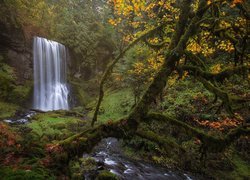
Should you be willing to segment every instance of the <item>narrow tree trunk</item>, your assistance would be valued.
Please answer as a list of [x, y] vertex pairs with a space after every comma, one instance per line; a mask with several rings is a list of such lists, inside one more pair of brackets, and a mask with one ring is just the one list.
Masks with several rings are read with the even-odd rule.
[[[157, 74], [145, 93], [138, 103], [136, 105], [128, 117], [119, 121], [115, 123], [101, 125], [69, 138], [64, 141], [59, 143], [59, 145], [63, 146], [67, 151], [73, 153], [78, 151], [75, 150], [81, 149], [81, 151], [90, 149], [103, 138], [112, 136], [113, 137], [122, 138], [135, 135], [137, 129], [139, 124], [146, 116], [149, 110], [150, 105], [154, 100], [163, 90], [166, 84], [167, 79], [175, 69], [175, 65], [182, 55], [183, 55], [186, 44], [191, 36], [195, 34], [199, 22], [207, 8], [205, 0], [201, 0], [198, 9], [196, 16], [193, 17], [189, 25], [185, 30], [186, 25], [188, 21], [189, 12], [190, 10], [191, 0], [184, 0], [180, 15], [179, 21], [176, 26], [176, 30], [174, 36], [173, 34], [172, 41], [170, 47], [170, 52], [166, 53], [165, 60], [160, 70]], [[101, 97], [98, 104], [99, 106], [103, 95], [103, 84], [109, 73], [110, 69], [106, 71], [103, 79], [100, 91]], [[97, 114], [95, 114], [92, 123], [96, 121]], [[96, 113], [98, 113], [99, 107], [96, 107]], [[115, 62], [112, 63], [114, 66]]]

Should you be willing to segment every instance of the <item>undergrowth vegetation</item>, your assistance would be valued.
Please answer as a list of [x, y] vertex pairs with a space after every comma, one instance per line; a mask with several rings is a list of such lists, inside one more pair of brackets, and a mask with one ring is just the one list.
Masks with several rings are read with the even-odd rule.
[[[118, 0], [67, 1], [41, 0], [2, 0], [0, 4], [0, 24], [21, 32], [27, 42], [16, 43], [18, 47], [30, 43], [33, 35], [50, 38], [66, 45], [70, 54], [67, 76], [70, 89], [69, 101], [72, 106], [69, 111], [62, 110], [47, 112], [38, 111], [35, 115], [29, 118], [27, 124], [7, 124], [8, 120], [17, 118], [30, 107], [33, 81], [25, 79], [23, 83], [18, 81], [17, 70], [10, 65], [9, 51], [20, 50], [12, 43], [11, 32], [5, 32], [4, 28], [0, 30], [0, 37], [6, 40], [0, 43], [0, 179], [82, 179], [86, 172], [93, 170], [93, 159], [79, 158], [83, 152], [88, 152], [102, 139], [111, 135], [122, 140], [124, 153], [128, 158], [140, 161], [142, 160], [172, 169], [191, 172], [206, 179], [250, 179], [250, 140], [249, 136], [250, 108], [249, 16], [249, 2], [242, 0], [225, 1], [199, 0], [195, 1], [185, 0], [151, 0], [130, 1]], [[101, 168], [97, 179], [118, 179], [115, 175]], [[19, 58], [12, 60], [19, 64]]]

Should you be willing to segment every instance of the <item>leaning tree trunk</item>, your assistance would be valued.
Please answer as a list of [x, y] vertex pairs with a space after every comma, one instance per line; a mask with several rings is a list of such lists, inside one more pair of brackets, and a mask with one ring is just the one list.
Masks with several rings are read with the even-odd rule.
[[189, 38], [196, 34], [197, 29], [200, 21], [203, 15], [206, 11], [208, 7], [206, 1], [200, 1], [198, 9], [196, 14], [191, 20], [187, 28], [186, 26], [190, 12], [190, 8], [191, 2], [190, 0], [185, 0], [182, 5], [180, 17], [175, 29], [175, 32], [172, 38], [168, 52], [166, 54], [165, 60], [160, 70], [157, 74], [145, 93], [144, 94], [140, 101], [130, 114], [128, 118], [128, 122], [131, 127], [136, 130], [140, 121], [145, 118], [149, 110], [150, 105], [155, 99], [163, 90], [166, 85], [167, 79], [176, 68], [176, 64], [180, 59], [183, 55]]
[[[187, 43], [190, 37], [196, 34], [196, 30], [203, 15], [209, 7], [205, 0], [201, 0], [197, 11], [195, 15], [189, 20], [190, 9], [191, 4], [191, 0], [184, 0], [181, 9], [179, 20], [176, 26], [174, 35], [173, 36], [169, 47], [165, 57], [165, 60], [161, 68], [139, 102], [134, 108], [128, 117], [120, 120], [114, 123], [109, 123], [100, 125], [92, 128], [58, 143], [67, 153], [71, 157], [75, 155], [80, 154], [85, 151], [91, 150], [102, 138], [109, 137], [123, 138], [130, 137], [134, 135], [138, 134], [146, 138], [150, 133], [137, 132], [137, 129], [140, 122], [146, 119], [149, 110], [150, 104], [154, 102], [155, 97], [161, 93], [165, 86], [168, 78], [175, 69], [176, 68], [176, 64], [183, 55]], [[156, 143], [160, 144], [165, 143], [169, 143], [170, 147], [174, 145], [173, 142], [163, 141], [163, 138], [157, 136]], [[100, 101], [97, 105], [100, 106]], [[107, 77], [107, 74], [103, 75]], [[148, 138], [152, 140], [154, 138]]]
[[[196, 30], [198, 29], [199, 23], [203, 15], [209, 7], [206, 0], [201, 0], [196, 14], [189, 22], [188, 19], [188, 14], [191, 8], [190, 9], [191, 2], [188, 0], [184, 0], [182, 6], [179, 21], [176, 26], [175, 30], [175, 34], [173, 35], [171, 43], [166, 54], [165, 60], [161, 68], [139, 102], [134, 108], [128, 117], [115, 122], [100, 125], [96, 127], [93, 127], [83, 132], [58, 143], [59, 146], [62, 147], [67, 154], [69, 158], [73, 157], [80, 154], [85, 151], [89, 151], [103, 138], [110, 137], [123, 138], [127, 138], [137, 134], [138, 135], [149, 139], [150, 140], [154, 141], [160, 145], [167, 144], [171, 147], [175, 146], [176, 147], [183, 151], [183, 149], [174, 143], [166, 141], [165, 139], [157, 135], [152, 132], [145, 132], [137, 131], [140, 122], [146, 119], [151, 118], [153, 119], [164, 118], [163, 116], [153, 115], [148, 115], [150, 104], [154, 102], [155, 97], [161, 93], [165, 86], [168, 78], [175, 69], [176, 68], [176, 64], [183, 55], [187, 43], [190, 37], [196, 34]], [[214, 142], [225, 141], [227, 142], [232, 139], [231, 136], [234, 137], [239, 136], [241, 132], [249, 133], [249, 129], [245, 131], [241, 129], [236, 131], [228, 136], [224, 140], [219, 140], [215, 138], [208, 138], [205, 134], [194, 131], [192, 127], [179, 122], [168, 118], [168, 121], [170, 121], [178, 126], [181, 126], [191, 130], [189, 131], [195, 136], [199, 136], [206, 143], [211, 140]], [[152, 133], [154, 137], [152, 139]]]

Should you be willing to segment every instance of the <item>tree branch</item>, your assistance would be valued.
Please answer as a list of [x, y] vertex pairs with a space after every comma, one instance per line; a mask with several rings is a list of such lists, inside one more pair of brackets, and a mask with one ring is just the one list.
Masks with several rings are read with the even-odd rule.
[[166, 25], [166, 23], [164, 23], [150, 30], [142, 35], [127, 46], [113, 61], [109, 64], [104, 73], [101, 80], [99, 90], [99, 96], [97, 104], [95, 110], [92, 120], [92, 127], [97, 120], [97, 118], [99, 111], [102, 100], [103, 100], [104, 92], [103, 87], [104, 89], [104, 84], [108, 77], [111, 73], [114, 67], [119, 60], [120, 59], [124, 56], [129, 49], [130, 49], [136, 44], [140, 41], [144, 39], [149, 35], [160, 29]]
[[225, 106], [226, 110], [229, 114], [233, 115], [232, 104], [232, 97], [226, 92], [222, 90], [217, 87], [215, 87], [212, 83], [201, 77], [196, 78], [203, 84], [206, 89], [214, 94], [218, 97], [223, 101], [223, 105]]
[[156, 143], [157, 144], [161, 147], [163, 147], [166, 152], [169, 152], [169, 150], [174, 148], [175, 149], [181, 150], [179, 151], [182, 153], [186, 152], [185, 151], [185, 149], [183, 148], [178, 144], [174, 141], [168, 138], [161, 136], [157, 134], [152, 131], [148, 130], [142, 130], [138, 129], [136, 132], [136, 136], [137, 134], [138, 136], [146, 139]]
[[189, 51], [185, 51], [185, 54], [187, 57], [191, 62], [191, 63], [201, 67], [203, 69], [207, 69], [206, 65], [202, 59], [196, 55]]
[[149, 47], [153, 49], [158, 50], [165, 46], [165, 45], [168, 43], [164, 41], [162, 42], [157, 44], [153, 44], [149, 42], [147, 38], [144, 39], [145, 44], [149, 46]]
[[223, 151], [230, 145], [238, 138], [243, 135], [250, 135], [250, 129], [248, 128], [241, 127], [231, 130], [229, 133], [222, 137], [217, 137], [206, 134], [205, 132], [195, 128], [191, 126], [186, 123], [179, 121], [169, 116], [167, 116], [157, 113], [152, 113], [148, 114], [147, 119], [153, 120], [157, 120], [170, 123], [171, 124], [179, 127], [184, 129], [188, 135], [196, 137], [201, 140], [201, 141], [206, 148], [207, 151], [212, 152], [219, 152]]
[[[169, 49], [172, 51], [166, 53], [164, 62], [159, 72], [158, 72], [139, 102], [134, 108], [130, 114], [128, 119], [129, 123], [133, 125], [134, 130], [136, 130], [139, 123], [141, 119], [146, 116], [148, 112], [150, 104], [154, 101], [155, 97], [156, 97], [161, 93], [164, 88], [166, 84], [167, 79], [175, 69], [176, 62], [179, 61], [180, 57], [183, 55], [184, 49], [188, 41], [191, 36], [195, 35], [197, 28], [197, 23], [202, 17], [206, 10], [207, 5], [206, 1], [202, 0], [199, 2], [199, 6], [196, 15], [192, 19], [189, 25], [184, 32], [183, 29], [179, 29], [178, 24], [182, 23], [186, 24], [188, 19], [184, 17], [187, 9], [191, 4], [191, 0], [185, 0], [183, 5], [181, 11], [180, 17], [176, 29], [175, 33], [172, 38]], [[179, 30], [181, 31], [183, 35], [181, 37]], [[182, 22], [183, 19], [186, 22]], [[173, 46], [177, 44], [177, 46]]]
[[191, 65], [185, 65], [177, 67], [178, 70], [187, 71], [196, 75], [196, 76], [200, 76], [207, 80], [212, 81], [214, 80], [218, 82], [222, 82], [226, 79], [231, 77], [232, 76], [236, 74], [238, 75], [247, 71], [250, 71], [250, 66], [245, 65], [241, 66], [233, 67], [225, 69], [222, 71], [218, 73], [214, 73], [208, 72], [203, 70], [199, 67]]

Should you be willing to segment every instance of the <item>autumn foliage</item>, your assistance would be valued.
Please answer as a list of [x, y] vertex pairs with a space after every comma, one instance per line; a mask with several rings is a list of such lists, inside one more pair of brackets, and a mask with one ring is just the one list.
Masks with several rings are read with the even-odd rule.
[[22, 146], [17, 142], [20, 140], [20, 136], [15, 132], [7, 125], [6, 124], [1, 122], [0, 125], [0, 152], [4, 152], [9, 151], [13, 148], [18, 149]]
[[17, 165], [20, 160], [20, 157], [16, 154], [18, 154], [17, 152], [21, 150], [21, 145], [19, 142], [21, 139], [22, 138], [7, 125], [7, 124], [0, 122], [0, 152], [1, 154], [0, 158], [0, 162], [5, 165], [13, 165], [13, 166]]
[[60, 145], [56, 144], [47, 144], [45, 147], [46, 152], [49, 153], [62, 153], [63, 151], [63, 149]]
[[197, 124], [203, 127], [210, 128], [208, 129], [215, 130], [223, 131], [228, 130], [234, 128], [242, 124], [242, 120], [238, 120], [240, 119], [226, 117], [226, 118], [223, 119], [218, 121], [214, 121], [204, 120], [194, 119], [195, 122], [197, 122]]

